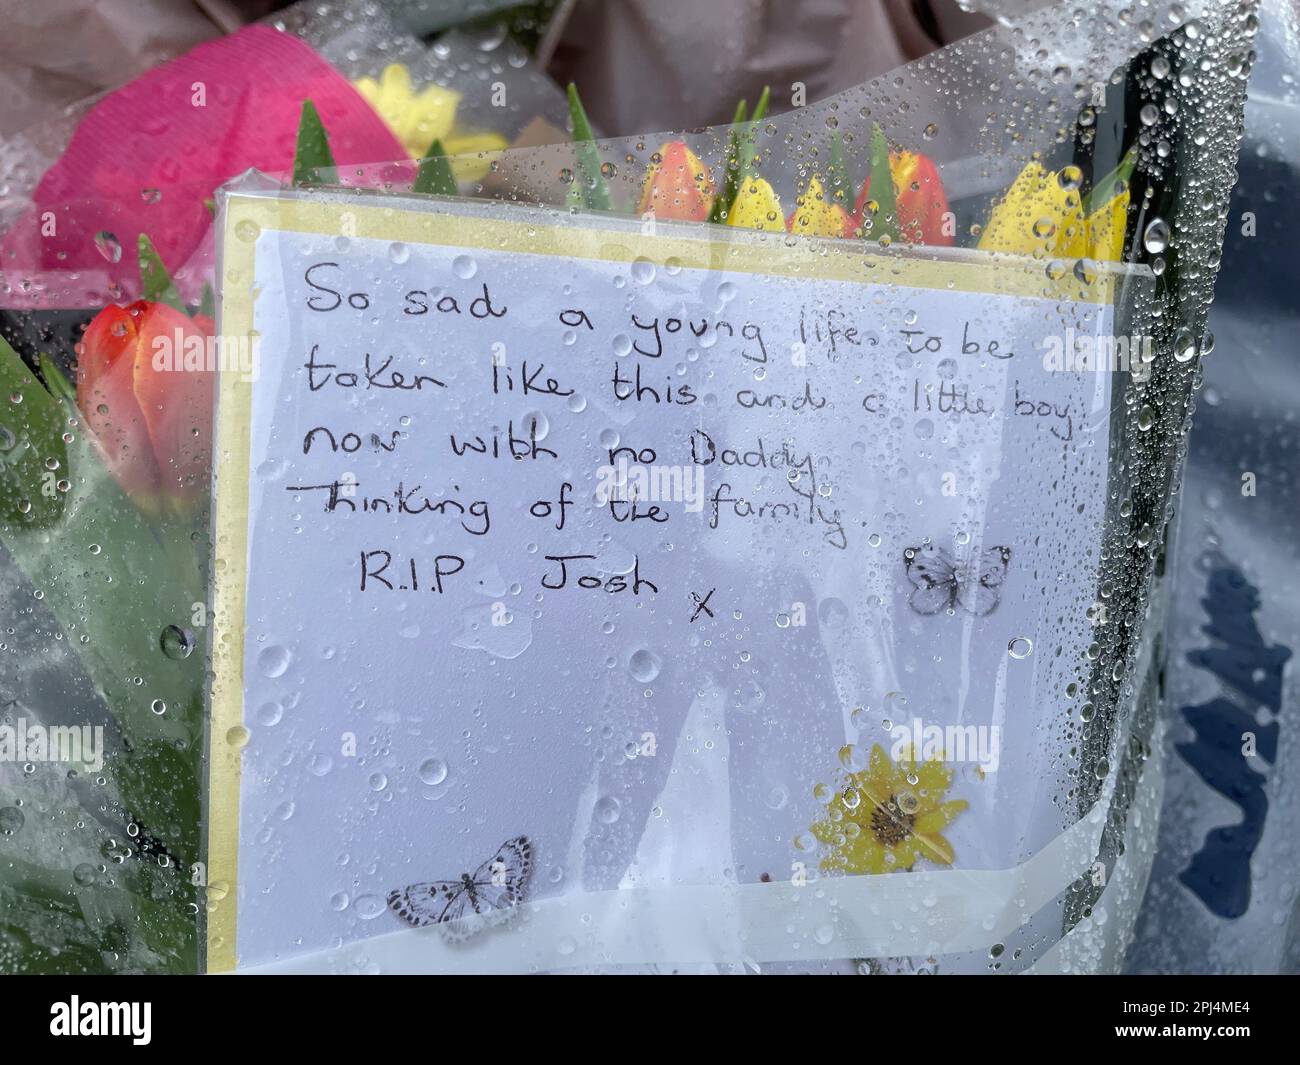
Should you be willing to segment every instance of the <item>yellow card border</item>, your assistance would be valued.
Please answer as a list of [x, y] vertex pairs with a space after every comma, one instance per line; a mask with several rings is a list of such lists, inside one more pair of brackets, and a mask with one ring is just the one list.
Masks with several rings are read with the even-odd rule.
[[[1113, 302], [1132, 266], [1097, 263], [1095, 279], [1087, 286], [1071, 275], [1049, 282], [1043, 261], [959, 249], [883, 250], [872, 244], [710, 228], [702, 238], [700, 226], [659, 221], [647, 232], [640, 221], [595, 215], [571, 216], [540, 208], [339, 190], [277, 190], [220, 193], [224, 220], [219, 251], [220, 333], [228, 342], [255, 338], [253, 279], [257, 238], [268, 230], [625, 263], [640, 259], [685, 268], [1015, 296], [1097, 304]], [[207, 968], [212, 973], [236, 968], [237, 892], [241, 751], [248, 738], [243, 712], [252, 386], [235, 367], [225, 367], [219, 376], [214, 487], [213, 637], [211, 714], [209, 730]]]

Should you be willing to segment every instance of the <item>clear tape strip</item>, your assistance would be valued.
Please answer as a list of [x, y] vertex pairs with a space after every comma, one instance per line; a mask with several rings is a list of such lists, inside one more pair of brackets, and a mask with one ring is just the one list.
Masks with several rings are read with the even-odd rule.
[[251, 974], [296, 974], [353, 972], [376, 968], [385, 973], [519, 973], [628, 964], [754, 963], [953, 953], [984, 949], [1012, 934], [1089, 869], [1097, 853], [1117, 776], [1113, 768], [1100, 798], [1087, 815], [1046, 844], [1026, 862], [1005, 870], [927, 870], [904, 875], [847, 876], [811, 880], [801, 886], [791, 882], [652, 887], [571, 894], [526, 904], [508, 929], [491, 930], [461, 945], [446, 942], [436, 927], [399, 930], [326, 950], [239, 970]]

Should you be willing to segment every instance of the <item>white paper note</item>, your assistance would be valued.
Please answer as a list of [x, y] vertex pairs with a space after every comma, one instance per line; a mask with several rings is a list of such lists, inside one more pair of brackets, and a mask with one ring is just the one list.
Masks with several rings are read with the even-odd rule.
[[[241, 965], [255, 965], [401, 929], [387, 894], [417, 881], [460, 881], [520, 835], [531, 841], [526, 900], [620, 888], [816, 880], [824, 852], [809, 830], [827, 811], [816, 791], [905, 737], [969, 740], [946, 796], [969, 804], [944, 830], [958, 870], [1002, 870], [1025, 861], [1074, 821], [1068, 753], [1097, 586], [1113, 375], [1046, 368], [1051, 345], [1112, 332], [1110, 304], [970, 290], [971, 271], [1001, 269], [967, 254], [939, 263], [771, 245], [772, 273], [734, 267], [721, 251], [683, 258], [679, 231], [653, 238], [597, 221], [494, 212], [480, 239], [449, 243], [266, 224], [226, 240], [251, 245], [252, 324], [259, 341], [248, 426], [247, 560], [242, 703], [247, 731], [238, 791], [237, 945]], [[538, 226], [587, 232], [572, 254], [526, 250]], [[414, 219], [430, 210], [394, 201]]]

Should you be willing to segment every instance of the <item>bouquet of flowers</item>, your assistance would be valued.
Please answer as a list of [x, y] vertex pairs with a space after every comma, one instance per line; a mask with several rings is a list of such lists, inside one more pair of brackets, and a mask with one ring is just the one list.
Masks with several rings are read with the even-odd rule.
[[[201, 835], [205, 745], [243, 745], [246, 733], [206, 736], [209, 524], [216, 280], [211, 253], [211, 199], [220, 184], [251, 167], [301, 185], [331, 183], [443, 196], [483, 194], [507, 147], [501, 135], [457, 126], [457, 93], [434, 84], [418, 85], [400, 62], [350, 82], [293, 37], [257, 26], [141, 78], [98, 104], [36, 190], [31, 210], [4, 236], [8, 304], [31, 313], [59, 298], [18, 275], [27, 269], [61, 275], [96, 312], [62, 345], [23, 335], [0, 342], [0, 541], [29, 584], [33, 616], [50, 617], [108, 711], [102, 767], [78, 782], [77, 799], [93, 819], [86, 859], [65, 870], [44, 845], [18, 853], [38, 814], [70, 834], [85, 821], [25, 798], [0, 776], [0, 963], [36, 969], [191, 971], [198, 966], [200, 921], [229, 888], [206, 880]], [[981, 196], [962, 226], [938, 164], [912, 143], [892, 143], [878, 123], [859, 141], [836, 130], [804, 155], [798, 188], [781, 193], [769, 168], [768, 93], [750, 110], [742, 100], [723, 141], [682, 137], [663, 142], [641, 169], [602, 151], [574, 86], [568, 87], [572, 160], [554, 178], [570, 209], [745, 229], [780, 235], [869, 242], [877, 249], [959, 247], [1040, 261], [1048, 275], [1148, 253], [1163, 275], [1174, 187], [1159, 180], [1161, 148], [1136, 125], [1109, 144], [1112, 158], [1080, 143], [1069, 159], [1030, 158], [999, 196]], [[824, 847], [827, 872], [877, 873], [954, 860], [943, 832], [967, 805], [948, 796], [952, 773], [940, 762], [916, 757], [894, 763], [877, 747], [867, 761], [822, 795], [827, 815], [810, 830]], [[112, 151], [121, 129], [151, 135], [126, 167]], [[1142, 80], [1164, 53], [1154, 46], [1133, 64]], [[1140, 518], [1160, 525], [1158, 492], [1153, 491]], [[235, 81], [235, 93], [205, 89]], [[0, 720], [13, 724], [15, 699]]]

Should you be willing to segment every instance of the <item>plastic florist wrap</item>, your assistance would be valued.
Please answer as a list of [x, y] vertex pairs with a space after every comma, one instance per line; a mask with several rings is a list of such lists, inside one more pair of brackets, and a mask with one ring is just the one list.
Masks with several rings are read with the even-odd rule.
[[[1201, 354], [1255, 24], [1250, 5], [1213, 3], [1009, 11], [994, 28], [852, 92], [771, 115], [767, 96], [723, 130], [598, 141], [571, 92], [574, 145], [466, 155], [441, 142], [357, 191], [326, 112], [305, 108], [292, 184], [249, 174], [216, 194], [214, 322], [146, 256], [145, 302], [110, 309], [85, 333], [75, 388], [46, 360], [42, 384], [15, 368], [5, 473], [14, 502], [3, 536], [62, 626], [93, 658], [120, 647], [123, 611], [160, 650], [136, 675], [111, 663], [105, 701], [135, 731], [96, 785], [130, 826], [123, 861], [81, 887], [128, 884], [148, 857], [156, 918], [200, 930], [208, 970], [410, 971], [721, 970], [1012, 972], [1113, 968], [1140, 894], [1159, 791], [1160, 561]], [[197, 770], [195, 676], [177, 680], [210, 632], [203, 833], [159, 783]], [[125, 552], [160, 543], [190, 572], [193, 510], [212, 469], [212, 563], [207, 595]]]

